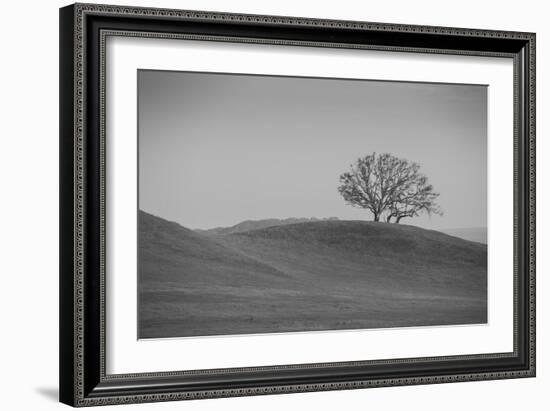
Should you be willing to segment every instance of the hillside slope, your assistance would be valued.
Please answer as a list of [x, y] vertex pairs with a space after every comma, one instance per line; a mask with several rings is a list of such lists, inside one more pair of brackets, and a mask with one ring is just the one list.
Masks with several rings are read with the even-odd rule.
[[446, 234], [464, 239], [471, 241], [479, 242], [480, 243], [487, 244], [487, 227], [473, 227], [469, 228], [461, 228], [445, 229], [439, 230]]
[[411, 226], [357, 221], [320, 221], [281, 225], [223, 235], [199, 233], [142, 212], [140, 216], [140, 307], [139, 338], [361, 328], [480, 323], [486, 322], [487, 265], [486, 246], [440, 233]]
[[[319, 222], [280, 226], [217, 237], [217, 241], [235, 250], [254, 257], [296, 278], [305, 278], [338, 283], [355, 288], [359, 284], [373, 285], [377, 284], [402, 290], [405, 285], [409, 288], [440, 293], [485, 293], [486, 246], [441, 233], [412, 226], [360, 221], [323, 221]], [[347, 285], [343, 281], [351, 281]]]

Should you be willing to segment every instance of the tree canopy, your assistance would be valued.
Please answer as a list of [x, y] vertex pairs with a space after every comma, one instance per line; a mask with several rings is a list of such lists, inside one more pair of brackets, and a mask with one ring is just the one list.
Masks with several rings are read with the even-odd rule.
[[403, 159], [398, 158], [388, 153], [380, 154], [373, 153], [359, 159], [350, 166], [350, 171], [343, 173], [340, 178], [339, 192], [347, 203], [353, 206], [367, 209], [374, 215], [374, 221], [378, 221], [385, 216], [386, 222], [400, 222], [402, 218], [417, 216], [424, 212], [430, 215], [435, 214], [441, 215], [442, 211], [435, 201], [439, 195], [428, 182], [427, 177], [420, 173], [420, 166], [416, 163]]

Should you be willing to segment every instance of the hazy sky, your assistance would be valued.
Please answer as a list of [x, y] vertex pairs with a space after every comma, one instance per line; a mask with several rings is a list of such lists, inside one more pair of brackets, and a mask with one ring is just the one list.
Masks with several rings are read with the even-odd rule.
[[487, 86], [258, 76], [140, 70], [138, 75], [139, 145], [139, 206], [143, 210], [192, 228], [207, 228], [232, 225], [247, 219], [336, 216], [342, 219], [372, 220], [369, 211], [348, 206], [337, 191], [340, 176], [361, 155], [386, 152], [418, 163], [440, 196], [438, 201], [445, 215], [401, 220], [405, 224], [413, 224], [429, 228], [485, 227], [487, 222]]

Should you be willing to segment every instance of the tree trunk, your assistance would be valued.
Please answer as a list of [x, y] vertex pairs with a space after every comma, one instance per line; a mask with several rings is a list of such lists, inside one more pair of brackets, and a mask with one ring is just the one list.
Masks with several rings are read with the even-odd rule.
[[398, 224], [399, 224], [400, 220], [404, 217], [400, 216], [397, 216], [399, 217], [396, 217], [396, 219], [395, 223]]
[[391, 222], [392, 215], [388, 215], [386, 219], [386, 222], [389, 223]]
[[380, 218], [379, 214], [374, 214], [374, 220], [375, 222], [379, 222], [379, 216]]

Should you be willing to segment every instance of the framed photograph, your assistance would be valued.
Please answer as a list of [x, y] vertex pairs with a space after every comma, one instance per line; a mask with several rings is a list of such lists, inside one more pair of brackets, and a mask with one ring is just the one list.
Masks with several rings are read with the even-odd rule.
[[535, 34], [529, 33], [82, 4], [60, 9], [60, 234], [60, 400], [68, 405], [81, 406], [528, 377], [535, 377]]

